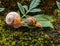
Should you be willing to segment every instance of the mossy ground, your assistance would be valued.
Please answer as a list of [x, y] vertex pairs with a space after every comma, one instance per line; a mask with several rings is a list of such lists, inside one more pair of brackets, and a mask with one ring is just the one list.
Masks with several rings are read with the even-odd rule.
[[[7, 13], [11, 11], [16, 11], [17, 10], [17, 7], [16, 7], [17, 6], [16, 3], [17, 1], [15, 0], [13, 1], [13, 0], [1, 0], [1, 6], [6, 8], [5, 10], [4, 13], [2, 13], [0, 14], [0, 46], [60, 46], [60, 26], [59, 25], [60, 25], [60, 19], [57, 19], [57, 21], [54, 23], [54, 29], [50, 29], [50, 28], [43, 28], [43, 29], [28, 29], [26, 27], [20, 27], [21, 28], [15, 29], [14, 28], [8, 25], [5, 23], [5, 18], [6, 16], [5, 16]], [[42, 0], [43, 2], [42, 2], [43, 4], [40, 5], [43, 6], [43, 8], [41, 6], [42, 10], [46, 10], [42, 12], [46, 13], [46, 14], [52, 14], [52, 12], [51, 13], [47, 11], [51, 11], [52, 10], [53, 11], [53, 7], [54, 7], [54, 5], [48, 5], [46, 6], [46, 0], [45, 3], [43, 3], [44, 1]], [[30, 1], [30, 0], [26, 0], [26, 2], [23, 0], [21, 2], [23, 4], [22, 2], [25, 2], [24, 4], [27, 4], [28, 3], [28, 1]], [[48, 9], [46, 9], [44, 8], [46, 6], [47, 7], [50, 6]], [[55, 2], [56, 0], [54, 0], [52, 3], [55, 4]], [[15, 5], [12, 5], [11, 2]], [[52, 7], [50, 10], [49, 8]], [[47, 4], [49, 3], [49, 0]], [[45, 6], [44, 5], [45, 4]], [[52, 0], [51, 0], [52, 1]], [[14, 2], [14, 3], [13, 3]], [[54, 3], [53, 2], [54, 2]], [[10, 4], [10, 5], [9, 4]], [[16, 9], [16, 10], [15, 9]]]
[[[5, 22], [5, 21], [2, 17], [1, 15], [0, 18], [0, 46], [55, 46], [60, 45], [60, 30], [54, 30], [58, 28], [52, 29], [48, 28], [38, 29], [32, 29], [31, 32], [29, 28], [28, 30], [26, 27], [21, 27], [17, 29], [12, 28], [14, 27], [8, 26]], [[57, 27], [59, 28], [59, 25], [57, 23], [58, 26]], [[55, 24], [55, 26], [56, 26], [56, 25]]]

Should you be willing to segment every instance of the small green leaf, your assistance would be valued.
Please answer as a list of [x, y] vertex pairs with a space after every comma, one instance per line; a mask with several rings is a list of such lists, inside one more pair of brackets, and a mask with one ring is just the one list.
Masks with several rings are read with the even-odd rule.
[[33, 0], [30, 5], [30, 9], [32, 9], [36, 7], [38, 5], [39, 5], [40, 0]]
[[52, 19], [52, 17], [47, 15], [43, 15], [42, 17], [49, 21], [53, 20]]
[[[42, 15], [38, 15], [32, 16], [36, 18], [38, 23], [42, 24], [43, 27], [47, 27], [54, 28], [53, 25], [50, 20], [51, 19], [51, 16], [46, 16], [48, 15], [40, 14]], [[27, 25], [27, 22], [24, 26], [31, 28], [33, 28], [33, 26], [31, 26], [31, 27]], [[25, 21], [26, 19], [27, 18], [22, 19]], [[47, 19], [48, 17], [49, 19]], [[44, 16], [44, 17], [43, 18], [43, 16]], [[46, 18], [45, 19], [45, 17], [46, 17]], [[49, 17], [50, 17], [50, 18], [49, 18]]]
[[40, 9], [33, 9], [29, 12], [40, 12], [42, 10]]
[[57, 5], [57, 6], [60, 10], [60, 2], [56, 1]]
[[25, 14], [25, 11], [21, 4], [18, 2], [17, 3], [18, 7], [22, 14]]
[[28, 6], [26, 5], [23, 6], [27, 12], [28, 9]]
[[48, 27], [53, 28], [53, 25], [50, 20], [51, 20], [51, 16], [47, 16], [47, 15], [42, 14], [40, 15], [36, 15], [34, 16], [40, 24], [42, 24], [43, 27]]
[[5, 8], [0, 8], [0, 12], [4, 11]]
[[52, 23], [49, 21], [37, 21], [41, 24], [42, 24], [43, 27], [47, 27], [54, 28]]
[[39, 15], [35, 15], [34, 17], [38, 19], [36, 20], [46, 21], [44, 20], [51, 21], [52, 17], [47, 15], [41, 14]]

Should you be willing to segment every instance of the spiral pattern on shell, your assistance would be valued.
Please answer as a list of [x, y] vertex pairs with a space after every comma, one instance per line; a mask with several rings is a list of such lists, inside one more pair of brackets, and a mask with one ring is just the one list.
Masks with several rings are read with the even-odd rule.
[[23, 25], [24, 23], [24, 21], [21, 21], [21, 18], [19, 14], [15, 12], [11, 12], [7, 14], [6, 19], [6, 23], [9, 25], [11, 25], [15, 28], [17, 28]]
[[31, 16], [30, 15], [27, 19], [27, 24], [30, 26], [41, 27], [43, 26], [41, 24], [37, 22], [36, 18], [35, 18]]
[[34, 17], [29, 16], [27, 19], [28, 26], [29, 25], [35, 25], [37, 21], [36, 20]]

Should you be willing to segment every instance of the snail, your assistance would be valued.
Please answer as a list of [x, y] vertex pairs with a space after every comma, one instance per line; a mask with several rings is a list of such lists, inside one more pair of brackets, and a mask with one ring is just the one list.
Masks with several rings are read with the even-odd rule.
[[41, 24], [37, 22], [36, 18], [35, 18], [31, 16], [30, 15], [27, 19], [27, 21], [26, 21], [29, 26], [41, 27], [40, 28], [43, 26]]
[[9, 25], [13, 26], [14, 28], [18, 28], [24, 25], [24, 21], [21, 21], [21, 18], [19, 14], [15, 12], [11, 12], [7, 14], [6, 19], [6, 23]]

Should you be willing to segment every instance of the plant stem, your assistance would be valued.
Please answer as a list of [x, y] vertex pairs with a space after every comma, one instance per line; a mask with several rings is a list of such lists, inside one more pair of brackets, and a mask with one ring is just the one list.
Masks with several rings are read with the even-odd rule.
[[27, 11], [22, 17], [22, 18], [26, 16], [30, 11], [30, 9], [28, 10]]

